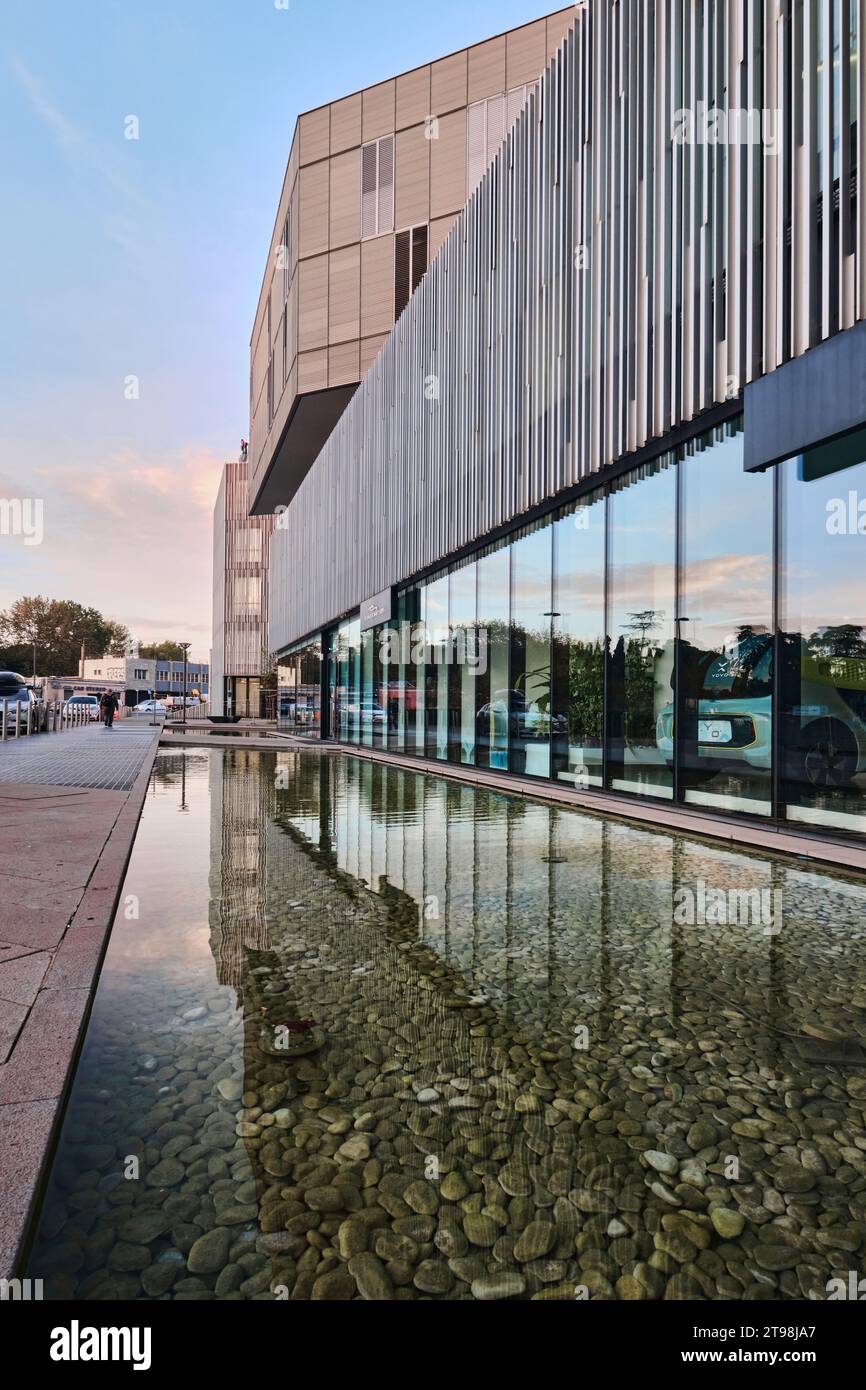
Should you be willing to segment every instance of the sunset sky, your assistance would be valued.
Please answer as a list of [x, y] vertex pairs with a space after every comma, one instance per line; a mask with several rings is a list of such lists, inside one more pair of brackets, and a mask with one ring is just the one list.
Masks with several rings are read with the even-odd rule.
[[[539, 2], [446, 0], [408, 12], [392, 0], [377, 6], [292, 0], [287, 10], [268, 0], [91, 0], [83, 7], [48, 0], [38, 5], [5, 6], [0, 40], [3, 216], [1, 223], [0, 498], [42, 498], [45, 539], [28, 547], [21, 536], [0, 534], [0, 608], [26, 593], [74, 599], [121, 621], [141, 640], [189, 639], [195, 656], [206, 660], [210, 644], [211, 515], [222, 459], [234, 457], [248, 429], [248, 343], [252, 319], [294, 124], [298, 113], [554, 9]], [[139, 139], [126, 139], [129, 116], [137, 119]], [[138, 399], [126, 399], [131, 377], [138, 378]]]

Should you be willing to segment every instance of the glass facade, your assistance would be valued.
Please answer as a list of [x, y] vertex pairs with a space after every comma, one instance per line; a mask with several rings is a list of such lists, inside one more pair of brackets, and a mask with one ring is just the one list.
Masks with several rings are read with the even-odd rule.
[[866, 430], [759, 473], [744, 471], [742, 430], [737, 423], [719, 428], [602, 487], [465, 560], [399, 591], [390, 623], [361, 634], [357, 619], [335, 629], [326, 652], [331, 732], [341, 741], [537, 778], [724, 812], [822, 826], [842, 834], [866, 831], [866, 592], [862, 583], [866, 522]]
[[866, 536], [866, 430], [788, 461], [782, 468], [782, 506], [783, 562], [780, 573], [780, 691], [782, 799], [787, 818], [800, 822], [866, 833], [866, 592], [864, 558]]
[[319, 737], [322, 731], [321, 720], [322, 640], [316, 639], [283, 656], [277, 667], [277, 722], [279, 728], [304, 736]]

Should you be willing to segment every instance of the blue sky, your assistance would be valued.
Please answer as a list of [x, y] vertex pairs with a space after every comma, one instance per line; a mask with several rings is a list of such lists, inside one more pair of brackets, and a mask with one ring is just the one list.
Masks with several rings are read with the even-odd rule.
[[[550, 11], [555, 6], [516, 0], [469, 4], [449, 0], [408, 10], [391, 0], [376, 6], [291, 0], [287, 10], [268, 0], [88, 0], [83, 6], [46, 0], [5, 6], [0, 40], [0, 169], [4, 205], [0, 233], [0, 321], [0, 498], [43, 498], [44, 540], [27, 546], [21, 536], [0, 534], [0, 608], [22, 594], [40, 593], [96, 605], [141, 638], [189, 638], [195, 655], [206, 657], [210, 638], [211, 511], [222, 459], [234, 456], [248, 429], [248, 340], [294, 123], [300, 112]], [[125, 121], [137, 117], [139, 139], [125, 139]], [[138, 399], [127, 399], [129, 377], [138, 378]]]

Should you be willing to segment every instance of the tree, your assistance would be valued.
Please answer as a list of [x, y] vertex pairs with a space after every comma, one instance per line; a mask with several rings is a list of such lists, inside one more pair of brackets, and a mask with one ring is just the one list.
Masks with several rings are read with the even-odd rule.
[[125, 654], [130, 644], [130, 636], [126, 627], [95, 610], [68, 600], [55, 600], [37, 596], [17, 599], [6, 612], [0, 613], [0, 640], [3, 660], [15, 669], [32, 670], [35, 644], [36, 667], [44, 674], [60, 675], [77, 673], [83, 644], [85, 657], [96, 657]]
[[140, 644], [138, 653], [141, 658], [172, 661], [183, 661], [183, 651], [178, 643], [170, 640], [166, 640], [158, 643]]

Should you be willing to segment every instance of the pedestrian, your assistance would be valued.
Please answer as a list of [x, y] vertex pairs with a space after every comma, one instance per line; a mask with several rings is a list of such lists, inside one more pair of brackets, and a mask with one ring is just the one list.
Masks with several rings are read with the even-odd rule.
[[100, 710], [106, 728], [112, 728], [116, 712], [119, 707], [119, 700], [111, 687], [102, 696], [100, 702]]

